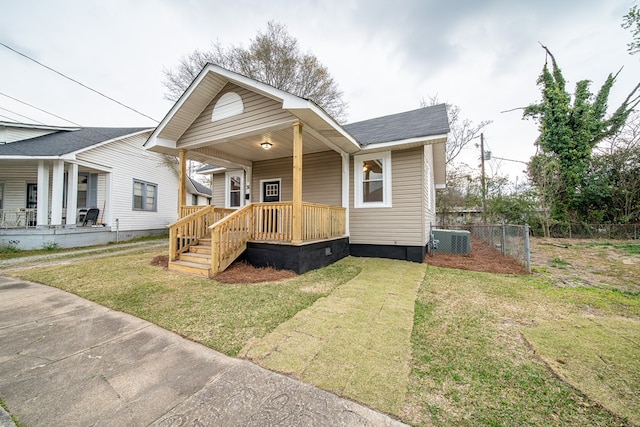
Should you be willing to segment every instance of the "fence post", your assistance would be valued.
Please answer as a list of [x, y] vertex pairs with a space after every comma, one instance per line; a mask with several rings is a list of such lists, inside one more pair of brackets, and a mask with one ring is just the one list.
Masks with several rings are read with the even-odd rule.
[[505, 251], [506, 233], [506, 226], [504, 221], [503, 220], [501, 227], [501, 254], [504, 255], [505, 255]]
[[530, 228], [528, 224], [525, 224], [524, 229], [524, 234], [525, 258], [526, 268], [530, 271], [531, 271], [530, 250], [529, 229]]

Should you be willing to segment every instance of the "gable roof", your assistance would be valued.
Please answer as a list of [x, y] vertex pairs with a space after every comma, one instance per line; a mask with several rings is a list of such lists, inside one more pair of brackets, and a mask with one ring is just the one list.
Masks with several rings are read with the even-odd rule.
[[449, 133], [449, 125], [445, 103], [433, 106], [425, 107], [410, 111], [366, 120], [344, 125], [343, 128], [348, 132], [363, 146], [388, 142], [406, 140]]
[[80, 151], [96, 145], [145, 131], [152, 131], [148, 128], [103, 128], [91, 127], [74, 130], [64, 130], [33, 138], [0, 145], [0, 157], [20, 156], [37, 157], [55, 157]]
[[192, 178], [188, 176], [188, 181], [192, 184], [194, 189], [196, 193], [206, 196], [211, 197], [212, 193], [211, 189]]

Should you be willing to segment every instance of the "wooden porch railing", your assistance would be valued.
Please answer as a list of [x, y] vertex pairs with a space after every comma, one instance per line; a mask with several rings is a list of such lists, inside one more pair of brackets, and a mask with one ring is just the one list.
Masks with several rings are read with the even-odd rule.
[[198, 239], [209, 234], [208, 227], [235, 210], [230, 209], [216, 208], [213, 206], [181, 206], [180, 211], [181, 218], [177, 221], [169, 225], [169, 255], [171, 261], [175, 261], [180, 253], [186, 252], [191, 246], [197, 243]]
[[[292, 202], [279, 202], [277, 203], [252, 203], [223, 218], [210, 226], [212, 245], [212, 259], [211, 274], [215, 275], [218, 271], [222, 271], [236, 259], [246, 248], [248, 241], [283, 242], [292, 242]], [[304, 241], [332, 238], [342, 236], [346, 233], [346, 223], [345, 208], [332, 206], [308, 203], [303, 203], [302, 222]]]
[[307, 203], [303, 202], [302, 225], [302, 239], [305, 241], [330, 238], [344, 235], [346, 232], [346, 221], [345, 208], [341, 207]]
[[[216, 208], [212, 206], [182, 206], [180, 212], [181, 218], [170, 226], [170, 260], [174, 261], [191, 246], [197, 244], [198, 240], [206, 236], [211, 236], [211, 276], [225, 269], [246, 249], [247, 242], [251, 240], [256, 241], [290, 243], [292, 239], [292, 230], [293, 202], [280, 202], [278, 203], [253, 203], [237, 210]], [[346, 221], [345, 208], [311, 203], [302, 203], [302, 231], [303, 241], [326, 239], [343, 236], [346, 232]]]
[[212, 276], [225, 269], [247, 248], [247, 242], [252, 238], [252, 228], [253, 206], [249, 204], [209, 226], [211, 237], [211, 274]]

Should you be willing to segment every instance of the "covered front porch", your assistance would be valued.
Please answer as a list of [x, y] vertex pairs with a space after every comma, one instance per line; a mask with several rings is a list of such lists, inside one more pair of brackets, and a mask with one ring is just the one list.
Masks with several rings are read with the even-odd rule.
[[[151, 136], [145, 145], [148, 149], [178, 157], [179, 173], [178, 204], [182, 207], [178, 221], [170, 225], [170, 267], [212, 277], [242, 255], [255, 264], [286, 268], [286, 259], [314, 258], [313, 262], [294, 262], [294, 269], [300, 273], [332, 262], [348, 254], [349, 169], [350, 155], [360, 150], [359, 144], [323, 111], [311, 102], [213, 65], [207, 65]], [[213, 206], [205, 208], [186, 208], [187, 159], [195, 160], [212, 166], [212, 190]], [[316, 259], [322, 259], [322, 264], [317, 266]]]
[[169, 268], [211, 277], [224, 270], [242, 254], [252, 265], [267, 266], [291, 269], [300, 273], [326, 265], [348, 255], [348, 242], [346, 238], [346, 221], [345, 208], [303, 202], [299, 221], [294, 219], [294, 202], [276, 203], [251, 203], [238, 210], [219, 208], [212, 206], [202, 207], [186, 206], [181, 209], [182, 218], [170, 226], [170, 253]]

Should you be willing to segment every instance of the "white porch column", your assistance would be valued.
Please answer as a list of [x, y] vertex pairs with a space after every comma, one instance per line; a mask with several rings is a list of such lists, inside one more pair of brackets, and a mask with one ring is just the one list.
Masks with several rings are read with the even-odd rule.
[[341, 153], [342, 161], [342, 205], [345, 209], [345, 231], [346, 235], [349, 235], [349, 227], [350, 223], [349, 212], [349, 170], [350, 164], [349, 155], [346, 151]]
[[51, 214], [51, 218], [50, 225], [55, 226], [62, 226], [62, 220], [63, 199], [64, 191], [64, 160], [54, 160], [53, 162], [52, 175], [52, 191]]
[[38, 163], [37, 190], [37, 214], [36, 216], [37, 226], [42, 227], [48, 227], [48, 207], [49, 185], [49, 166], [43, 160], [39, 160]]
[[[244, 166], [245, 176], [245, 187], [243, 192], [243, 197], [245, 197], [243, 204], [244, 205], [252, 202], [251, 193], [252, 195], [252, 167], [246, 166]], [[244, 195], [249, 195], [248, 201]], [[213, 175], [211, 175], [212, 177], [213, 179]]]
[[75, 228], [77, 220], [77, 199], [78, 177], [78, 164], [70, 163], [68, 169], [67, 192], [66, 228]]
[[110, 171], [105, 174], [105, 197], [104, 212], [100, 214], [99, 219], [105, 224], [110, 226], [112, 223], [112, 189], [113, 175]]

